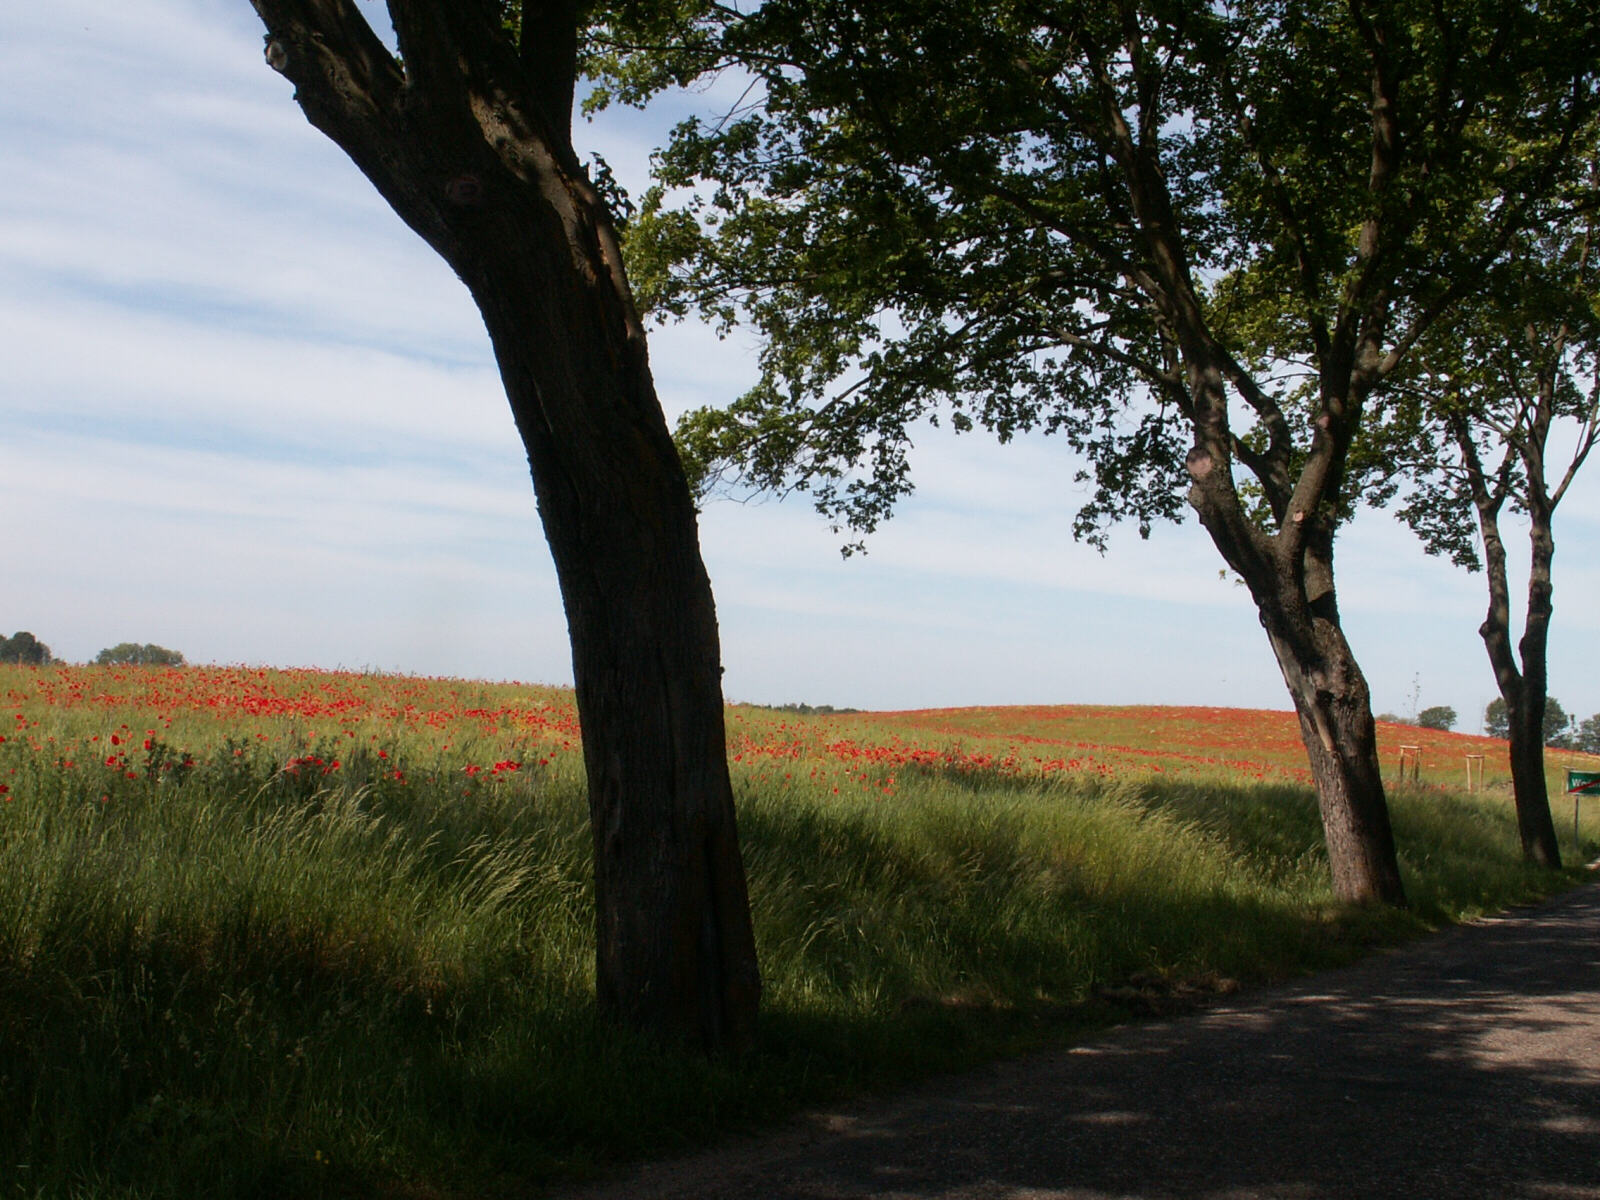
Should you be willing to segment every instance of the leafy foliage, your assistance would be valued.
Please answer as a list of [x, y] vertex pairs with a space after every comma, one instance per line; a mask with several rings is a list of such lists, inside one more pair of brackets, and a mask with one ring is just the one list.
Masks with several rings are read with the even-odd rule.
[[94, 661], [96, 665], [152, 666], [182, 666], [186, 664], [183, 653], [150, 643], [140, 644], [125, 642], [98, 652]]
[[1496, 698], [1487, 705], [1484, 717], [1484, 731], [1487, 736], [1505, 739], [1509, 737], [1509, 721], [1508, 706], [1503, 698]]
[[19, 631], [8, 638], [0, 637], [0, 663], [40, 666], [50, 664], [53, 660], [50, 648], [38, 640], [33, 633], [26, 631]]
[[[1542, 731], [1542, 740], [1545, 745], [1558, 748], [1576, 748], [1568, 731], [1572, 722], [1557, 698], [1547, 697], [1545, 701]], [[1508, 706], [1504, 698], [1495, 698], [1485, 709], [1484, 730], [1489, 737], [1510, 738], [1510, 727]]]
[[1423, 710], [1417, 715], [1416, 724], [1424, 728], [1446, 731], [1452, 730], [1458, 718], [1456, 710], [1452, 706], [1432, 706]]
[[[1360, 397], [1327, 380], [1363, 355], [1373, 380], [1398, 366], [1410, 344], [1506, 253], [1511, 234], [1542, 217], [1553, 172], [1572, 157], [1571, 133], [1594, 108], [1592, 63], [1571, 32], [1592, 27], [1562, 6], [1281, 4], [895, 3], [873, 6], [770, 0], [749, 14], [714, 4], [684, 5], [610, 57], [610, 94], [630, 99], [737, 64], [751, 78], [748, 100], [712, 126], [694, 120], [678, 128], [628, 241], [636, 285], [660, 317], [700, 311], [726, 325], [746, 320], [761, 334], [761, 382], [730, 408], [692, 413], [679, 430], [688, 457], [706, 473], [765, 487], [800, 486], [838, 523], [869, 532], [912, 487], [907, 451], [925, 425], [985, 426], [1003, 441], [1030, 429], [1062, 434], [1088, 461], [1078, 533], [1100, 543], [1108, 521], [1181, 519], [1189, 445], [1202, 428], [1217, 436], [1255, 521], [1278, 527], [1298, 511], [1326, 524], [1348, 515]], [[1407, 102], [1374, 150], [1375, 79]], [[625, 11], [612, 31], [622, 48], [631, 29]]]
[[1569, 717], [1558, 701], [1549, 696], [1546, 700], [1543, 725], [1543, 733], [1545, 744], [1551, 747], [1563, 749], [1572, 749], [1575, 718]]
[[[1551, 516], [1600, 435], [1600, 292], [1593, 252], [1594, 197], [1586, 188], [1574, 187], [1564, 199], [1568, 207], [1590, 210], [1586, 218], [1528, 232], [1515, 240], [1516, 255], [1493, 270], [1447, 321], [1438, 322], [1394, 381], [1368, 434], [1375, 458], [1389, 468], [1368, 494], [1373, 503], [1384, 503], [1399, 495], [1398, 514], [1417, 534], [1428, 551], [1473, 571], [1482, 569], [1479, 547], [1481, 518], [1496, 520], [1502, 511]], [[1564, 424], [1571, 431], [1573, 451], [1566, 463], [1551, 462], [1547, 453], [1551, 432]], [[1586, 138], [1592, 155], [1597, 132], [1591, 127]]]

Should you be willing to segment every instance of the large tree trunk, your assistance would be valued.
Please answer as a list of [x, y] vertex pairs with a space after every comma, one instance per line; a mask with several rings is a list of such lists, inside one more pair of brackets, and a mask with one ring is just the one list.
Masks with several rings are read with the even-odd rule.
[[1543, 727], [1545, 699], [1541, 694], [1536, 704], [1527, 698], [1516, 701], [1506, 697], [1509, 726], [1509, 756], [1519, 833], [1524, 856], [1527, 861], [1550, 868], [1560, 868], [1560, 853], [1550, 808], [1545, 770]]
[[1263, 622], [1294, 703], [1318, 801], [1335, 895], [1348, 902], [1381, 902], [1402, 906], [1406, 903], [1382, 780], [1368, 685], [1337, 623], [1314, 618], [1309, 628], [1287, 628], [1277, 603], [1263, 606]]
[[267, 62], [292, 80], [307, 118], [344, 149], [400, 216], [457, 271], [482, 312], [532, 472], [541, 520], [554, 557], [569, 626], [595, 845], [598, 999], [603, 1010], [646, 1032], [714, 1047], [742, 1047], [752, 1035], [760, 987], [725, 751], [718, 637], [709, 582], [701, 560], [691, 495], [654, 391], [642, 328], [626, 280], [609, 213], [572, 151], [569, 134], [577, 5], [523, 5], [520, 51], [502, 28], [498, 7], [445, 0], [388, 0], [404, 65], [376, 38], [351, 0], [251, 0], [267, 25]]
[[[1215, 417], [1210, 427], [1202, 425], [1187, 464], [1192, 481], [1189, 499], [1218, 549], [1248, 586], [1296, 710], [1320, 810], [1334, 893], [1343, 902], [1407, 904], [1380, 770], [1368, 685], [1342, 632], [1334, 591], [1332, 529], [1315, 513], [1290, 513], [1278, 535], [1270, 534], [1246, 516], [1227, 467], [1230, 445], [1223, 419]], [[1221, 391], [1214, 377], [1197, 371], [1198, 391]]]
[[549, 241], [539, 236], [512, 242], [493, 232], [473, 262], [456, 264], [480, 301], [533, 470], [539, 508], [556, 565], [570, 630], [595, 850], [598, 996], [601, 1006], [633, 1025], [718, 1046], [747, 1044], [753, 1031], [759, 984], [725, 750], [718, 636], [710, 586], [699, 552], [691, 495], [651, 384], [642, 332], [629, 326], [614, 298], [585, 276], [548, 270]]

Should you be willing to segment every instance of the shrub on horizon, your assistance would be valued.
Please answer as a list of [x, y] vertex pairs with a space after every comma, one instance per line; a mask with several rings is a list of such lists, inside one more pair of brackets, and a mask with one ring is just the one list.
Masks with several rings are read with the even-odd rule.
[[0, 663], [8, 664], [42, 666], [51, 664], [54, 660], [49, 647], [38, 640], [33, 633], [26, 631], [19, 631], [8, 638], [0, 637]]
[[152, 643], [140, 644], [125, 642], [99, 652], [93, 662], [97, 665], [159, 666], [186, 666], [184, 654]]

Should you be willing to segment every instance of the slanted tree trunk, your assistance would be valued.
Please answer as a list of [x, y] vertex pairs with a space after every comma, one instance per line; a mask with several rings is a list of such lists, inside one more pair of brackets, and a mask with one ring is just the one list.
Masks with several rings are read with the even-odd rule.
[[[547, 239], [500, 240], [510, 229], [493, 233], [465, 277], [481, 304], [533, 470], [539, 507], [557, 568], [571, 636], [595, 851], [599, 1000], [633, 1025], [692, 1035], [713, 1046], [748, 1041], [759, 988], [726, 759], [718, 636], [710, 586], [699, 553], [692, 499], [650, 380], [642, 334], [618, 337], [623, 324], [594, 321], [592, 284], [569, 273], [559, 282], [524, 260], [549, 253]], [[579, 380], [577, 389], [553, 386], [562, 376]]]
[[1227, 471], [1214, 467], [1224, 453], [1222, 443], [1200, 441], [1190, 456], [1191, 502], [1221, 553], [1248, 586], [1296, 710], [1319, 807], [1334, 893], [1345, 902], [1407, 904], [1382, 780], [1368, 686], [1341, 628], [1333, 586], [1331, 532], [1303, 531], [1291, 516], [1290, 528], [1273, 537], [1244, 518]]
[[718, 636], [710, 585], [701, 560], [692, 498], [653, 388], [642, 327], [624, 273], [610, 214], [572, 152], [569, 128], [575, 71], [576, 5], [559, 1], [523, 5], [520, 50], [502, 28], [498, 5], [457, 0], [389, 0], [404, 67], [378, 40], [350, 0], [251, 0], [267, 27], [267, 61], [293, 81], [307, 118], [345, 150], [395, 209], [457, 272], [481, 309], [532, 472], [539, 511], [552, 552], [569, 625], [595, 850], [598, 1000], [603, 1010], [642, 1030], [715, 1048], [745, 1045], [752, 1035], [760, 985], [725, 753]]
[[1258, 604], [1281, 671], [1293, 700], [1319, 806], [1335, 896], [1350, 902], [1378, 901], [1401, 906], [1406, 903], [1382, 780], [1368, 686], [1335, 617], [1314, 616], [1309, 620], [1284, 620], [1279, 596]]
[[[1334, 590], [1333, 539], [1340, 488], [1361, 408], [1378, 375], [1389, 300], [1380, 285], [1368, 297], [1352, 291], [1332, 326], [1314, 315], [1310, 330], [1321, 373], [1319, 404], [1309, 444], [1297, 463], [1288, 415], [1217, 337], [1208, 318], [1206, 301], [1189, 268], [1187, 247], [1153, 136], [1135, 133], [1103, 61], [1095, 63], [1112, 153], [1120, 166], [1146, 258], [1130, 272], [1152, 301], [1172, 363], [1181, 364], [1182, 382], [1169, 396], [1195, 434], [1186, 464], [1190, 480], [1188, 499], [1222, 555], [1249, 587], [1298, 714], [1321, 814], [1335, 895], [1346, 902], [1406, 904], [1380, 771], [1368, 686], [1341, 631]], [[1379, 99], [1397, 85], [1375, 64], [1372, 192], [1379, 195], [1393, 171], [1398, 140], [1391, 103]], [[1275, 532], [1248, 510], [1235, 485], [1234, 463], [1246, 465], [1271, 512]], [[1252, 409], [1266, 438], [1254, 448], [1230, 428], [1230, 388]], [[1362, 231], [1360, 258], [1376, 258], [1386, 235], [1376, 208]]]

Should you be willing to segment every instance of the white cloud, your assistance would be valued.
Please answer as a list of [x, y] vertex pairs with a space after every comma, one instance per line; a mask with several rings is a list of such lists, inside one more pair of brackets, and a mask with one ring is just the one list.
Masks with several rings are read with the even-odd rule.
[[264, 449], [296, 446], [336, 460], [375, 455], [474, 457], [501, 449], [516, 438], [498, 377], [489, 363], [449, 366], [390, 350], [338, 344], [315, 334], [260, 334], [233, 327], [226, 315], [150, 313], [90, 300], [72, 303], [55, 296], [30, 305], [14, 294], [0, 297], [0, 350], [11, 364], [9, 388], [2, 405], [12, 419], [94, 432], [111, 426], [132, 440], [153, 436], [174, 442], [255, 441]]

